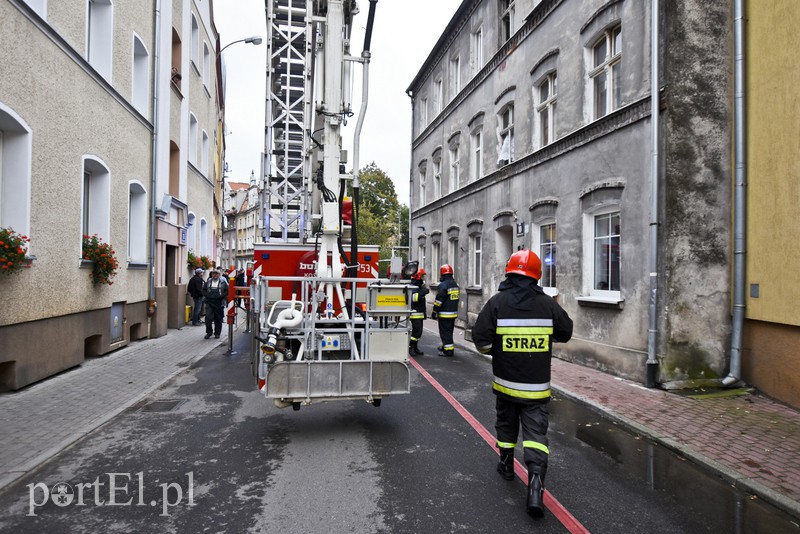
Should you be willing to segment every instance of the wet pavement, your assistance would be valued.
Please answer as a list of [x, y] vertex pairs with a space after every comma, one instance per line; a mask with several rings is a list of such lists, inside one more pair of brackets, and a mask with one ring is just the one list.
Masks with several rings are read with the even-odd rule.
[[[747, 389], [734, 396], [699, 395], [687, 396], [658, 389], [649, 389], [640, 384], [599, 371], [553, 358], [551, 385], [555, 393], [584, 405], [636, 434], [643, 436], [685, 459], [700, 465], [732, 486], [765, 501], [800, 520], [800, 412]], [[473, 344], [465, 339], [463, 330], [455, 329], [456, 358], [462, 350], [477, 354]], [[427, 319], [424, 328], [438, 337], [437, 322]]]

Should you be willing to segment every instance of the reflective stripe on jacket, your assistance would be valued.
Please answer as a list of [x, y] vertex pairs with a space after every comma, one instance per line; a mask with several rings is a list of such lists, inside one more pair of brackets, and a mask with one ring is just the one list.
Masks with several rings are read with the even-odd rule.
[[451, 275], [444, 275], [441, 282], [438, 287], [436, 298], [433, 305], [433, 310], [437, 312], [439, 317], [445, 319], [449, 318], [456, 319], [458, 314], [458, 307], [460, 295], [460, 288]]

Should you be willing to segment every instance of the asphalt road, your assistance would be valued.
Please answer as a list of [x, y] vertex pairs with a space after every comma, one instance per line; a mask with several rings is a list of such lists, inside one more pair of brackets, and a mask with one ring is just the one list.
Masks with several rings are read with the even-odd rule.
[[[139, 405], [128, 410], [0, 494], [0, 532], [220, 532], [313, 533], [568, 532], [553, 512], [536, 522], [525, 514], [523, 481], [504, 482], [495, 471], [497, 452], [477, 431], [481, 426], [493, 435], [494, 399], [489, 389], [490, 365], [478, 355], [459, 353], [452, 359], [434, 356], [436, 340], [427, 332], [421, 345], [428, 354], [415, 361], [463, 407], [463, 415], [417, 370], [412, 370], [412, 394], [386, 398], [378, 408], [359, 400], [315, 404], [297, 411], [277, 408], [256, 392], [250, 372], [245, 336], [237, 338], [235, 355], [226, 355], [222, 346]], [[638, 475], [644, 466], [625, 464], [631, 448], [647, 446], [562, 398], [551, 402], [551, 460], [547, 486], [553, 497], [586, 529], [593, 532], [720, 532], [701, 506], [693, 508]]]

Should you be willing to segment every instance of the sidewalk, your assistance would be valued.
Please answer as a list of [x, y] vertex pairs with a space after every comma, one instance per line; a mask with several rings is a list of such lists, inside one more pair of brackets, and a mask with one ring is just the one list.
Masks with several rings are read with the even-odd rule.
[[[800, 518], [800, 412], [757, 394], [749, 393], [738, 396], [691, 398], [658, 389], [649, 389], [640, 384], [593, 369], [553, 358], [551, 388], [560, 394], [592, 407], [635, 432], [646, 437], [711, 470], [733, 485], [754, 495]], [[465, 340], [463, 330], [457, 328], [454, 337], [457, 350], [479, 354], [472, 343]], [[438, 324], [427, 318], [425, 328], [438, 336]]]
[[[221, 339], [204, 339], [205, 326], [186, 326], [178, 330], [171, 329], [162, 337], [132, 342], [128, 346], [104, 356], [88, 360], [81, 365], [19, 391], [0, 395], [0, 490], [142, 399], [189, 366], [215, 349], [226, 350], [228, 326], [224, 321]], [[242, 322], [244, 314], [240, 313], [236, 317]], [[233, 334], [244, 331], [243, 326]]]

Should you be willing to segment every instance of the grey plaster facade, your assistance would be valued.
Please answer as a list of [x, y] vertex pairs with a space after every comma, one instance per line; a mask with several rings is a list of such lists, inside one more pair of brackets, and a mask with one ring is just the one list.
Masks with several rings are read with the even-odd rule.
[[[513, 2], [512, 37], [503, 41], [506, 1], [464, 0], [408, 90], [413, 107], [411, 188], [412, 253], [431, 272], [439, 272], [433, 261], [452, 264], [464, 292], [458, 321], [469, 329], [485, 301], [496, 291], [510, 253], [520, 248], [532, 248], [541, 255], [541, 231], [544, 225], [556, 224], [555, 283], [546, 288], [576, 321], [574, 339], [558, 349], [559, 356], [642, 382], [648, 350], [651, 165], [651, 3], [631, 0], [543, 0], [539, 2]], [[657, 352], [660, 382], [718, 378], [726, 371], [730, 328], [730, 137], [732, 75], [729, 68], [732, 24], [729, 4], [660, 2], [660, 99], [659, 168]], [[595, 225], [608, 218], [617, 235], [600, 248]], [[605, 97], [598, 101], [596, 75], [608, 71]], [[556, 117], [547, 134], [542, 131], [544, 109]], [[501, 155], [504, 135], [512, 134], [511, 156]], [[476, 133], [480, 132], [482, 174], [476, 156]], [[596, 56], [601, 42], [608, 44], [606, 58]], [[542, 85], [550, 83], [548, 95], [541, 94]], [[475, 47], [482, 41], [482, 60]], [[509, 130], [508, 109], [514, 117]]]

